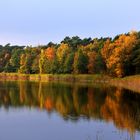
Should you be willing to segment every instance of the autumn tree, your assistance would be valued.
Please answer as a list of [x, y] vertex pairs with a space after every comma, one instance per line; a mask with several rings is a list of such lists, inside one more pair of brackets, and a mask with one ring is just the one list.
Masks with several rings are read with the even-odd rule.
[[48, 48], [45, 50], [45, 64], [44, 62], [45, 73], [55, 73], [56, 71], [57, 69], [58, 71], [58, 67], [56, 57], [56, 48], [55, 50], [54, 46], [52, 46]]
[[26, 55], [24, 54], [23, 53], [20, 57], [20, 67], [18, 72], [21, 73], [26, 73], [25, 64], [26, 64], [25, 59], [26, 59]]
[[130, 59], [128, 60], [129, 66], [129, 71], [131, 68], [131, 72], [130, 70], [128, 74], [130, 75], [135, 74], [140, 74], [140, 33], [138, 33], [137, 36], [137, 42], [135, 46], [132, 51]]
[[63, 41], [59, 44], [57, 44], [50, 42], [46, 45], [38, 45], [37, 47], [27, 46], [11, 46], [9, 43], [5, 45], [0, 45], [0, 72], [17, 72], [29, 74], [33, 74], [38, 73], [42, 74], [49, 73], [57, 74], [66, 73], [75, 73], [79, 74], [82, 73], [97, 74], [105, 73], [111, 75], [115, 77], [122, 77], [127, 75], [138, 74], [140, 73], [140, 32], [130, 32], [130, 33], [118, 35], [114, 37], [114, 39], [108, 37], [106, 38], [96, 38], [92, 39], [90, 38], [86, 38], [82, 39], [77, 36], [71, 37], [65, 37]]
[[64, 64], [66, 59], [71, 51], [69, 46], [67, 45], [69, 44], [65, 44], [64, 43], [60, 44], [60, 46], [57, 50], [56, 54], [59, 65], [59, 73], [63, 73], [64, 71]]
[[45, 54], [43, 49], [42, 48], [40, 55], [39, 64], [39, 68], [40, 74], [43, 74], [45, 72], [44, 68], [45, 58]]
[[43, 48], [41, 51], [39, 62], [40, 73], [54, 73], [58, 71], [58, 63], [56, 57], [56, 51], [54, 47], [50, 47], [44, 50]]
[[34, 60], [37, 56], [39, 52], [38, 53], [38, 49], [37, 51], [36, 48], [27, 47], [25, 50], [24, 54], [21, 55], [20, 60], [20, 65], [19, 72], [21, 73], [30, 74], [31, 73], [32, 75], [33, 72], [32, 65], [34, 61]]
[[95, 67], [96, 67], [95, 63], [97, 55], [98, 54], [94, 51], [92, 52], [90, 52], [86, 55], [88, 55], [88, 63], [87, 67], [88, 69], [88, 73], [92, 74], [95, 73]]
[[135, 46], [136, 41], [136, 37], [135, 33], [131, 33], [128, 35], [120, 35], [118, 39], [115, 40], [115, 42], [111, 42], [108, 40], [105, 44], [102, 50], [102, 55], [106, 63], [107, 68], [110, 74], [118, 77], [122, 77], [126, 75], [126, 74], [124, 70], [125, 68], [125, 64], [130, 57], [131, 54], [133, 49]]

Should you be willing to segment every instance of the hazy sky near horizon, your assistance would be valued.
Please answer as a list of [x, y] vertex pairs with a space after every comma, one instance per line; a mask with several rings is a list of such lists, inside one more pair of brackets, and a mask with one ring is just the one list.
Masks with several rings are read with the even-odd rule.
[[140, 0], [81, 0], [0, 0], [0, 44], [5, 44], [10, 43], [14, 45], [16, 44], [21, 45], [31, 45], [46, 44], [51, 41], [58, 43], [66, 36], [75, 36], [77, 35], [82, 38], [87, 37], [101, 37], [101, 36], [105, 37], [110, 36], [112, 37], [118, 34], [128, 32], [132, 30], [140, 30]]

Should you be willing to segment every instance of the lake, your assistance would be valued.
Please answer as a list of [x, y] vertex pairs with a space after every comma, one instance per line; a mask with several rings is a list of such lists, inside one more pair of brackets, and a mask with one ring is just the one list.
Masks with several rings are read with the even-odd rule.
[[64, 83], [56, 83], [22, 82], [0, 82], [0, 140], [140, 140], [140, 94], [125, 89], [114, 87], [112, 87], [105, 85], [92, 84], [94, 85], [70, 83], [72, 84]]

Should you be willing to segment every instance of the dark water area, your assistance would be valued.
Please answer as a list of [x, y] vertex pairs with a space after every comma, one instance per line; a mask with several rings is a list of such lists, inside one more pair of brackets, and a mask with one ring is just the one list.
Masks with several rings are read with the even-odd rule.
[[140, 140], [140, 94], [122, 88], [112, 87], [105, 85], [85, 85], [62, 83], [50, 83], [28, 82], [0, 82], [0, 140]]

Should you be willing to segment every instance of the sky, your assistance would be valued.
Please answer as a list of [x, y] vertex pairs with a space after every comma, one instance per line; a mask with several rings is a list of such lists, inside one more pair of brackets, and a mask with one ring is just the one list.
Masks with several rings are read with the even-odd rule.
[[133, 30], [140, 31], [140, 0], [0, 0], [0, 44], [4, 45], [5, 44], [10, 43], [13, 45], [44, 45], [51, 41], [55, 43], [59, 43], [62, 40], [67, 36], [71, 37], [76, 35], [82, 38], [89, 37], [96, 38], [105, 37], [109, 37], [107, 36], [113, 37], [118, 34], [125, 33]]

